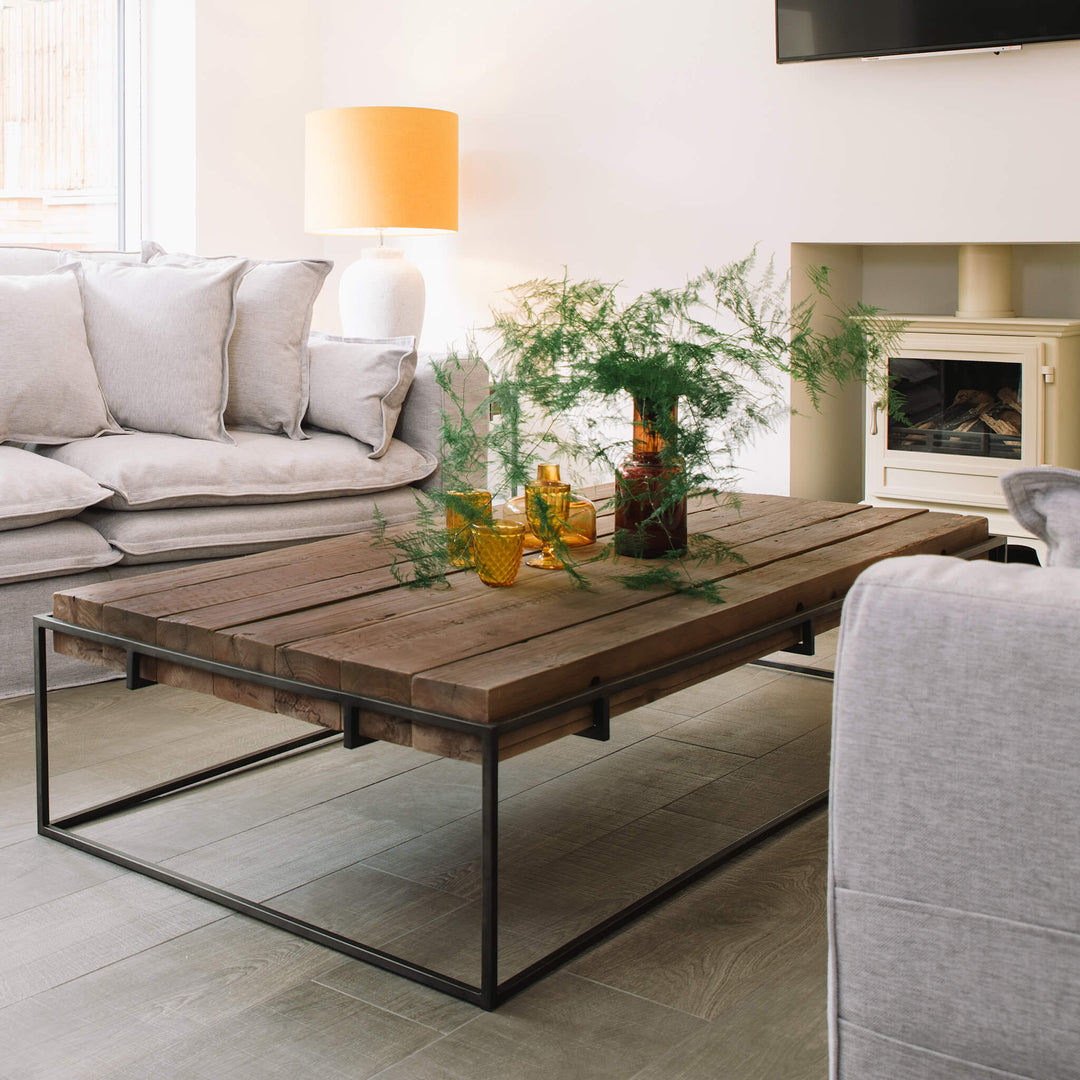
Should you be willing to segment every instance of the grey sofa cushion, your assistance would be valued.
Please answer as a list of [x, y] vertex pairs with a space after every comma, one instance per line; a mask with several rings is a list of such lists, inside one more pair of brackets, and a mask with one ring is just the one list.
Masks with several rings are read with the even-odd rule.
[[59, 266], [82, 261], [125, 263], [129, 265], [137, 264], [143, 261], [140, 252], [128, 252], [105, 250], [81, 250], [67, 249], [59, 252]]
[[[80, 521], [65, 520], [52, 522], [29, 528], [0, 532], [0, 585], [90, 570], [115, 564], [121, 557], [95, 529]], [[27, 625], [26, 631], [29, 638], [31, 628]]]
[[1021, 525], [1048, 545], [1048, 566], [1080, 567], [1080, 472], [1057, 466], [1040, 466], [1011, 471], [1002, 475], [1000, 482], [1010, 510]]
[[1080, 667], [1073, 659], [1080, 636], [1080, 573], [1070, 568], [1043, 568], [920, 556], [883, 561], [860, 576], [845, 602], [837, 664], [830, 797], [830, 1024], [838, 1080], [1076, 1076], [1080, 1053], [1080, 904], [1080, 848], [1072, 825], [1080, 797], [1080, 739], [1077, 734]]
[[235, 319], [235, 295], [244, 266], [235, 264], [205, 268], [86, 261], [76, 262], [82, 283], [87, 336], [105, 398], [118, 424], [138, 431], [170, 433], [191, 438], [229, 442], [223, 421], [228, 385], [227, 347]]
[[122, 555], [123, 565], [240, 555], [305, 541], [347, 534], [370, 528], [375, 521], [375, 506], [389, 523], [411, 518], [416, 512], [415, 494], [411, 488], [399, 488], [370, 495], [282, 503], [278, 505], [238, 505], [209, 508], [183, 508], [130, 512], [88, 510], [80, 520], [96, 528]]
[[0, 275], [34, 275], [46, 273], [60, 264], [61, 254], [58, 250], [40, 247], [11, 245], [0, 245]]
[[299, 260], [275, 261], [226, 258], [209, 259], [193, 255], [167, 253], [158, 245], [147, 241], [143, 246], [143, 257], [152, 266], [219, 266], [238, 263], [246, 267], [236, 297], [236, 323], [229, 344], [229, 387], [225, 418], [226, 426], [303, 438], [301, 423], [308, 404], [308, 342], [313, 306], [333, 263], [325, 260]]
[[75, 443], [42, 451], [54, 459], [79, 469], [114, 493], [100, 505], [103, 509], [124, 510], [272, 503], [356, 495], [395, 488], [421, 481], [437, 467], [437, 459], [395, 440], [387, 454], [376, 462], [369, 459], [362, 444], [345, 436], [318, 431], [303, 442], [269, 434], [235, 431], [235, 446], [145, 432]]
[[369, 339], [314, 335], [310, 343], [310, 399], [307, 422], [320, 428], [350, 435], [372, 447], [369, 457], [380, 458], [389, 447], [402, 407], [413, 381], [417, 365], [415, 338]]
[[11, 446], [0, 446], [0, 531], [23, 528], [73, 516], [110, 495], [109, 491], [103, 488], [81, 471], [24, 449]]
[[109, 413], [88, 344], [78, 277], [73, 267], [43, 273], [0, 277], [0, 441], [53, 444], [120, 430]]

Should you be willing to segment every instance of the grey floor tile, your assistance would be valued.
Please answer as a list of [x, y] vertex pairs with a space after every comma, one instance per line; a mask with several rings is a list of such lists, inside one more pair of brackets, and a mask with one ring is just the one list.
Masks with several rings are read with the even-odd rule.
[[67, 896], [121, 875], [124, 871], [117, 866], [46, 838], [36, 836], [0, 849], [0, 918]]
[[480, 1014], [479, 1008], [432, 989], [388, 973], [364, 963], [349, 960], [314, 979], [318, 983], [397, 1015], [445, 1033], [452, 1031]]
[[450, 1080], [500, 1080], [511, 1077], [522, 1080], [602, 1080], [630, 1077], [661, 1056], [666, 1048], [691, 1038], [706, 1026], [701, 1020], [566, 973], [557, 973], [521, 994], [494, 1013], [483, 1014], [380, 1076], [380, 1080]]
[[281, 1070], [291, 1063], [293, 1077], [338, 1076], [364, 1080], [443, 1037], [440, 1032], [319, 984], [310, 982], [287, 991], [231, 1019], [219, 1029], [235, 1047], [258, 1057], [268, 1045], [274, 1048], [275, 1067]]
[[713, 709], [705, 711], [665, 733], [667, 738], [689, 742], [737, 754], [758, 757], [768, 753], [818, 727], [831, 711], [832, 683], [817, 679], [797, 676], [785, 676], [770, 682], [760, 690]]
[[222, 908], [137, 875], [128, 873], [77, 892], [0, 919], [0, 939], [5, 943], [0, 958], [0, 1006], [14, 1002], [94, 971], [223, 917]]
[[58, 1015], [75, 1015], [97, 1026], [136, 1021], [148, 1024], [165, 1017], [204, 1027], [224, 1021], [341, 964], [341, 955], [300, 938], [241, 916], [229, 917], [104, 967], [49, 992], [41, 998]]
[[[293, 757], [125, 812], [83, 828], [85, 833], [101, 841], [135, 852], [152, 861], [162, 861], [241, 833], [279, 817], [315, 806], [420, 765], [427, 756], [407, 749], [395, 754], [396, 748], [363, 748], [349, 752], [336, 744]], [[177, 764], [176, 776], [196, 767], [193, 761]]]
[[719, 1077], [748, 1080], [827, 1080], [828, 1060], [825, 983], [825, 958], [821, 949], [809, 949], [805, 954], [794, 955], [754, 991], [714, 1017], [706, 1029], [673, 1046], [658, 1061], [647, 1066], [630, 1080], [715, 1080]]
[[402, 933], [421, 927], [461, 907], [467, 902], [461, 898], [361, 865], [354, 865], [269, 899], [270, 906], [368, 945], [379, 946]]
[[827, 816], [819, 810], [739, 858], [653, 912], [648, 920], [638, 921], [570, 965], [569, 971], [711, 1020], [779, 974], [793, 961], [809, 954], [816, 956], [824, 974]]
[[690, 717], [756, 691], [781, 677], [774, 671], [748, 666], [744, 666], [663, 698], [660, 706], [666, 712]]

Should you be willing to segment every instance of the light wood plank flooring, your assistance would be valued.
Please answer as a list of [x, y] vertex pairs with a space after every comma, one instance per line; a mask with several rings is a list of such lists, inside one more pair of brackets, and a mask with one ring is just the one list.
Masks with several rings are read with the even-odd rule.
[[[825, 964], [826, 813], [818, 811], [716, 872], [490, 1015], [34, 834], [32, 700], [0, 701], [0, 1076], [6, 1080], [334, 1080], [600, 1080], [822, 1080], [826, 1077]], [[826, 784], [831, 684], [760, 668], [743, 668], [616, 719], [609, 744], [570, 737], [506, 763], [501, 771], [504, 976], [672, 874]], [[478, 768], [385, 744], [349, 752], [336, 745], [87, 827], [94, 836], [193, 874], [469, 979], [477, 978]], [[128, 693], [120, 682], [55, 692], [51, 699], [56, 813], [64, 812], [307, 729], [305, 725], [159, 686]], [[830, 667], [835, 635], [824, 636], [814, 664]]]

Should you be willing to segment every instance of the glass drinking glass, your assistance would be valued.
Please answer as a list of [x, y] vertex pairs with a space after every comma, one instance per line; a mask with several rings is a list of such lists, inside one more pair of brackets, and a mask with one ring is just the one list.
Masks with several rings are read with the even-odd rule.
[[519, 570], [524, 547], [525, 525], [518, 522], [497, 521], [490, 524], [474, 523], [470, 528], [472, 559], [481, 581], [490, 587], [507, 587], [513, 584]]
[[569, 511], [571, 485], [569, 483], [538, 480], [527, 483], [525, 492], [526, 514], [531, 531], [540, 541], [542, 548], [540, 555], [528, 561], [527, 565], [535, 568], [552, 569], [563, 569], [563, 563], [554, 555], [553, 544], [568, 527], [567, 522]]
[[470, 543], [470, 528], [471, 524], [490, 518], [491, 492], [479, 490], [468, 491], [448, 491], [446, 509], [447, 553], [450, 563], [455, 566], [465, 568], [471, 566]]

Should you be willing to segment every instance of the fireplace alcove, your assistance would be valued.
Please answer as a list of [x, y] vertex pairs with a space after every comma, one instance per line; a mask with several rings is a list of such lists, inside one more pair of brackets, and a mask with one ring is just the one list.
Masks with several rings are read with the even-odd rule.
[[833, 296], [842, 303], [862, 301], [903, 317], [909, 324], [890, 362], [890, 373], [903, 382], [906, 424], [891, 418], [859, 385], [844, 388], [815, 414], [798, 386], [792, 387], [791, 495], [984, 514], [996, 532], [1027, 541], [1030, 535], [1009, 515], [997, 480], [1001, 473], [1024, 465], [1051, 464], [1080, 468], [1080, 320], [1063, 316], [1080, 311], [1080, 245], [890, 245], [796, 244], [792, 246], [792, 291], [795, 302], [805, 295], [806, 266], [829, 265]]

